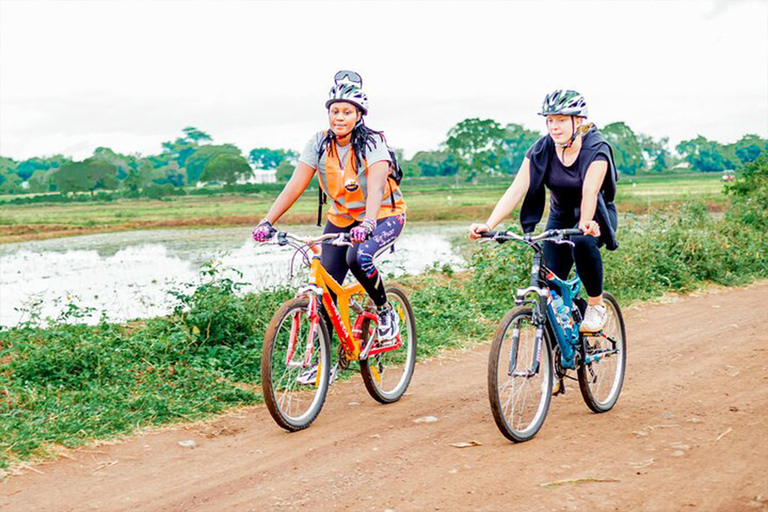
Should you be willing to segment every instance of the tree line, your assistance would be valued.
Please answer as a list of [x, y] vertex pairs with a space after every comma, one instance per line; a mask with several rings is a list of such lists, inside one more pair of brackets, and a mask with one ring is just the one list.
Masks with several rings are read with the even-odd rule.
[[[206, 183], [231, 185], [252, 175], [253, 169], [275, 170], [278, 181], [288, 181], [300, 154], [290, 149], [253, 148], [246, 156], [234, 143], [214, 144], [211, 135], [194, 127], [186, 127], [175, 140], [162, 143], [162, 150], [158, 155], [122, 154], [105, 147], [98, 147], [90, 157], [79, 162], [62, 155], [36, 157], [21, 161], [0, 156], [0, 193], [57, 192], [64, 194], [102, 190], [121, 190], [127, 195], [150, 195], [160, 190], [169, 190]], [[395, 150], [405, 173], [410, 176], [448, 176], [460, 181], [474, 181], [481, 175], [492, 174], [513, 175], [518, 169], [528, 148], [544, 134], [513, 123], [503, 125], [491, 119], [469, 118], [453, 126], [437, 149], [417, 152], [411, 159], [402, 159], [402, 151]], [[660, 173], [679, 168], [699, 172], [715, 172], [736, 168], [756, 160], [761, 153], [768, 153], [768, 141], [754, 134], [747, 134], [735, 143], [725, 144], [700, 136], [680, 143], [671, 151], [667, 137], [658, 139], [633, 131], [625, 122], [613, 122], [600, 129], [612, 145], [617, 167], [622, 174]]]

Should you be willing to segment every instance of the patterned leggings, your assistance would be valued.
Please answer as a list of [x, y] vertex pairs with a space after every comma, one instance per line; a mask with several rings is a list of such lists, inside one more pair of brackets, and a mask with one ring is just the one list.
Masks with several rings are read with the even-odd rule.
[[[400, 214], [378, 220], [376, 229], [366, 242], [350, 246], [335, 246], [328, 244], [323, 245], [321, 256], [321, 264], [338, 283], [343, 283], [349, 269], [378, 307], [384, 306], [387, 301], [383, 283], [380, 275], [373, 262], [375, 257], [393, 244], [402, 231], [405, 224], [405, 214]], [[347, 227], [341, 228], [328, 222], [324, 229], [324, 234], [348, 232], [361, 223], [355, 222]]]

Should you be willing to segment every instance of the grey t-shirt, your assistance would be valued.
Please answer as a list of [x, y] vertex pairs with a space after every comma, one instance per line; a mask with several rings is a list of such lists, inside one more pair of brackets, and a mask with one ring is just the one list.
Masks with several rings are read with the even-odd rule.
[[[323, 153], [323, 160], [319, 162], [318, 160], [320, 144], [324, 137], [324, 132], [320, 131], [313, 136], [306, 144], [299, 159], [300, 161], [317, 170], [321, 165], [324, 168], [327, 151]], [[365, 158], [368, 166], [380, 161], [385, 161], [392, 162], [386, 145], [379, 136], [373, 135], [374, 143], [373, 148], [367, 146]], [[351, 144], [344, 146], [337, 146], [340, 160], [342, 165], [346, 165], [348, 155]]]

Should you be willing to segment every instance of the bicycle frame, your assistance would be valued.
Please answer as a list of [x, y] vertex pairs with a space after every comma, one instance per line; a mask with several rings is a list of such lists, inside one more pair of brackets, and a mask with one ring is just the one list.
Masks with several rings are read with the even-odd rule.
[[[518, 306], [527, 303], [533, 303], [533, 322], [536, 327], [535, 348], [536, 360], [533, 366], [533, 371], [538, 371], [543, 340], [543, 329], [548, 327], [560, 349], [560, 362], [563, 368], [575, 369], [577, 365], [576, 355], [580, 356], [583, 364], [588, 364], [617, 353], [615, 340], [601, 332], [596, 335], [606, 339], [612, 344], [612, 349], [586, 354], [583, 339], [578, 329], [579, 324], [572, 319], [575, 312], [574, 299], [579, 295], [581, 284], [578, 274], [571, 280], [562, 280], [543, 265], [543, 256], [539, 248], [535, 248], [531, 273], [531, 285], [527, 288], [518, 290], [515, 302]], [[551, 292], [552, 287], [559, 293], [565, 306], [570, 312], [568, 325], [562, 326], [557, 320], [557, 313], [554, 309]], [[510, 376], [514, 371], [514, 359], [517, 354], [511, 354], [510, 367]], [[527, 296], [534, 292], [538, 295], [536, 300], [526, 300]]]
[[[324, 307], [348, 360], [364, 360], [371, 356], [399, 349], [402, 343], [400, 334], [391, 342], [373, 348], [373, 339], [368, 332], [363, 333], [363, 325], [366, 320], [378, 322], [378, 316], [364, 308], [352, 300], [353, 295], [366, 292], [361, 284], [357, 282], [344, 286], [339, 285], [321, 264], [319, 250], [313, 245], [309, 245], [314, 254], [310, 261], [309, 284], [298, 292], [309, 299], [308, 312], [311, 321], [303, 361], [297, 362], [292, 360], [299, 342], [298, 337], [299, 317], [295, 316], [292, 321], [286, 365], [291, 366], [297, 365], [308, 366], [314, 350], [314, 335], [322, 318], [319, 309], [320, 303]], [[357, 316], [354, 326], [351, 325], [349, 313], [350, 307], [356, 310]], [[338, 306], [334, 303], [330, 292], [336, 295]], [[367, 344], [363, 346], [365, 339]]]
[[[524, 374], [535, 374], [539, 370], [544, 329], [548, 328], [560, 350], [560, 361], [562, 368], [576, 369], [578, 354], [584, 363], [591, 363], [616, 352], [614, 340], [602, 333], [597, 334], [611, 341], [615, 349], [589, 354], [585, 354], [585, 344], [578, 328], [580, 320], [574, 321], [574, 313], [579, 309], [574, 306], [574, 299], [579, 295], [581, 284], [578, 274], [571, 280], [562, 280], [544, 266], [541, 246], [532, 237], [512, 237], [524, 242], [534, 250], [530, 276], [530, 285], [526, 288], [517, 290], [515, 305], [521, 306], [527, 303], [533, 306], [533, 323], [536, 327], [534, 357], [530, 370]], [[566, 324], [558, 320], [558, 314], [554, 309], [552, 291], [558, 292], [569, 313]], [[523, 374], [516, 371], [516, 354], [514, 350], [510, 353], [509, 376]], [[512, 337], [518, 342], [519, 330], [515, 329]], [[527, 297], [533, 293], [537, 296], [531, 299]]]

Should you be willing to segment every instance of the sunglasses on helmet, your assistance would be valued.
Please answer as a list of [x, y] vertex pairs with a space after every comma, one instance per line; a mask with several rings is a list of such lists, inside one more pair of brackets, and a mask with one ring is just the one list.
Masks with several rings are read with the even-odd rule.
[[348, 82], [358, 84], [358, 87], [362, 88], [362, 77], [357, 73], [353, 71], [347, 70], [338, 71], [334, 77], [334, 81], [336, 85], [340, 82]]

